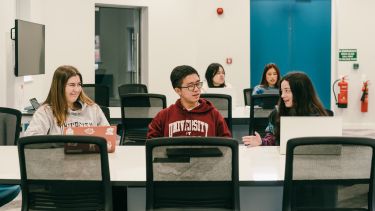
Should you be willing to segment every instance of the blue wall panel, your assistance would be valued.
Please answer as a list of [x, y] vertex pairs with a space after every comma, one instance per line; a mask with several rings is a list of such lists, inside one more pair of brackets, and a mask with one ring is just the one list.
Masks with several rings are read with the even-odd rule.
[[271, 62], [276, 63], [280, 68], [282, 75], [293, 70], [298, 70], [306, 72], [311, 78], [320, 97], [324, 105], [328, 108], [330, 107], [331, 47], [331, 0], [325, 0], [299, 1], [291, 0], [251, 0], [250, 8], [251, 14], [250, 40], [251, 46], [251, 87], [259, 84], [264, 64]]
[[289, 4], [285, 4], [284, 1], [258, 0], [251, 0], [250, 13], [250, 41], [251, 49], [250, 53], [251, 71], [251, 86], [253, 87], [260, 83], [263, 70], [265, 64], [272, 62], [277, 64], [281, 70], [286, 70], [288, 66], [288, 54], [287, 50], [289, 49], [288, 42], [288, 18], [284, 18], [289, 16]]

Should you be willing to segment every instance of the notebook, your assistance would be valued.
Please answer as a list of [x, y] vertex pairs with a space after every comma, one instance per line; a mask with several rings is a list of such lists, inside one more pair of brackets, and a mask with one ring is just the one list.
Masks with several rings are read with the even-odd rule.
[[[329, 136], [342, 136], [342, 117], [312, 116], [303, 116], [305, 117], [297, 116], [293, 117], [281, 117], [280, 124], [280, 154], [286, 154], [286, 146], [289, 139], [300, 137], [306, 137]], [[301, 151], [294, 154], [341, 154], [341, 147], [331, 145], [323, 148], [321, 147], [313, 150], [307, 151]]]
[[[108, 152], [111, 153], [115, 151], [117, 133], [116, 135], [116, 126], [92, 126], [90, 127], [68, 127], [64, 128], [64, 134], [67, 135], [76, 135], [97, 136], [102, 137], [106, 139]], [[99, 150], [95, 145], [91, 144], [83, 144], [71, 143], [67, 143], [65, 146], [65, 153], [90, 153], [99, 152]]]

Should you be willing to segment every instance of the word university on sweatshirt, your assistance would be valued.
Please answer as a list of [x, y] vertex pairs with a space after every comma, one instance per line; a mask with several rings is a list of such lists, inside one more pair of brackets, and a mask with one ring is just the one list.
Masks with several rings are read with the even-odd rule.
[[198, 120], [179, 120], [181, 121], [176, 121], [169, 124], [169, 137], [185, 135], [188, 136], [202, 136], [207, 137], [207, 135], [209, 127], [208, 123]]

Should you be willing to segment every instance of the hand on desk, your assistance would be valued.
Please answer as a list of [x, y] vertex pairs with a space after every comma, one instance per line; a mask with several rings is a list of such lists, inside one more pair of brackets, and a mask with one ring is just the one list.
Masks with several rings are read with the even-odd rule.
[[242, 137], [242, 140], [245, 145], [249, 147], [251, 147], [260, 146], [262, 143], [261, 137], [260, 137], [259, 133], [255, 132], [255, 135], [246, 136]]

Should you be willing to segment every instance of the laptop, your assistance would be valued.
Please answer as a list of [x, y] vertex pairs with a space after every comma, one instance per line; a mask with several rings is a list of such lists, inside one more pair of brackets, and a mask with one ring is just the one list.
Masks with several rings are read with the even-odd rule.
[[[117, 133], [116, 135], [116, 126], [91, 126], [89, 127], [68, 127], [64, 128], [64, 134], [67, 135], [78, 135], [93, 136], [97, 136], [105, 138], [107, 142], [107, 148], [109, 153], [111, 153], [115, 151]], [[99, 150], [95, 145], [91, 144], [83, 144], [71, 143], [67, 143], [65, 146], [65, 153], [92, 153], [99, 152]]]
[[[329, 136], [342, 136], [342, 117], [314, 116], [294, 116], [292, 117], [281, 117], [280, 124], [280, 154], [286, 154], [286, 150], [287, 142], [289, 139], [301, 137], [306, 137]], [[303, 150], [303, 148], [294, 154], [341, 154], [341, 147], [332, 145], [321, 147], [320, 145], [312, 150], [309, 146], [309, 150]]]

